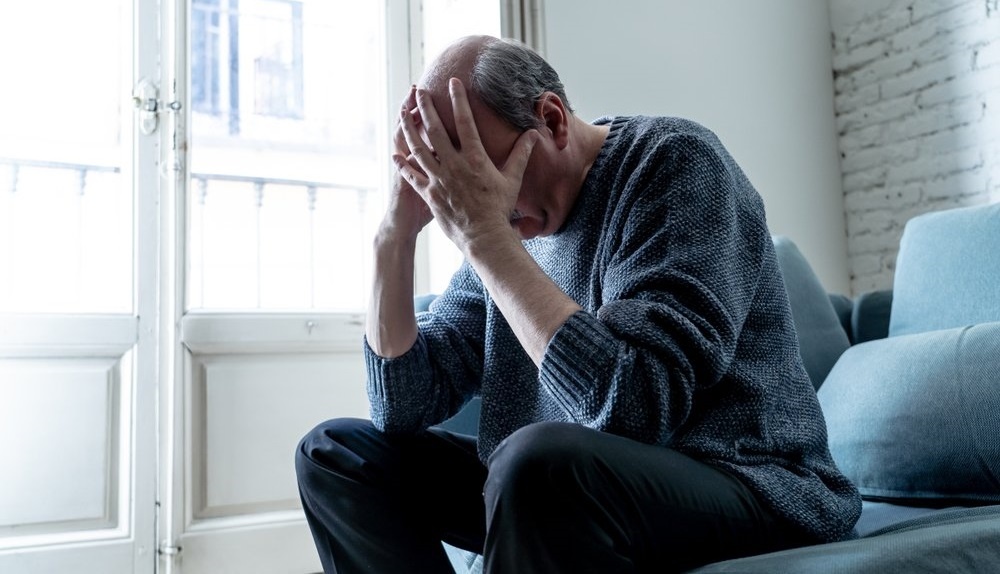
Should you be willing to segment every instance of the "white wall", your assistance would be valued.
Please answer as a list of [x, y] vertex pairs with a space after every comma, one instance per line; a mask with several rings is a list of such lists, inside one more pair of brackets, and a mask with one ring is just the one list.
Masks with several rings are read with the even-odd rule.
[[916, 214], [973, 204], [1000, 201], [1000, 10], [995, 0], [831, 0], [837, 120], [840, 133], [851, 281], [855, 292], [892, 287], [899, 242], [906, 222]]
[[799, 246], [828, 290], [848, 293], [845, 222], [833, 104], [831, 29], [826, 0], [618, 0], [614, 2], [545, 0], [546, 55], [566, 84], [568, 97], [580, 116], [589, 120], [605, 114], [641, 114], [682, 116], [700, 122], [716, 132], [748, 175], [764, 199], [772, 232], [789, 236]]

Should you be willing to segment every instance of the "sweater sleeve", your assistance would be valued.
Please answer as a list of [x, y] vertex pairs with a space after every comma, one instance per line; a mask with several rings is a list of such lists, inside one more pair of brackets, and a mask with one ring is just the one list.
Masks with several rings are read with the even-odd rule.
[[696, 394], [719, 383], [732, 364], [738, 340], [756, 290], [764, 248], [762, 242], [770, 241], [759, 196], [713, 135], [674, 134], [641, 157], [631, 169], [620, 201], [611, 217], [598, 256], [607, 259], [601, 278], [603, 296], [597, 313], [578, 312], [563, 325], [549, 343], [540, 370], [540, 380], [573, 419], [588, 426], [654, 444], [667, 444], [692, 415]]
[[389, 359], [377, 355], [364, 339], [364, 347], [367, 375], [367, 386], [372, 420], [376, 428], [391, 433], [412, 433], [442, 422], [455, 413], [477, 392], [481, 383], [485, 324], [484, 301], [482, 286], [469, 264], [464, 263], [443, 293], [432, 302], [429, 311], [417, 315], [418, 337], [412, 348], [402, 356]]

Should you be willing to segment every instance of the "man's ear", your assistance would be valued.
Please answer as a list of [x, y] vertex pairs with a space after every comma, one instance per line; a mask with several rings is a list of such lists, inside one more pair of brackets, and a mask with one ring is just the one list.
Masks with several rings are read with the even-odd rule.
[[560, 97], [553, 92], [544, 92], [536, 104], [536, 115], [543, 121], [543, 130], [547, 129], [558, 149], [564, 149], [568, 144], [568, 132], [570, 115]]

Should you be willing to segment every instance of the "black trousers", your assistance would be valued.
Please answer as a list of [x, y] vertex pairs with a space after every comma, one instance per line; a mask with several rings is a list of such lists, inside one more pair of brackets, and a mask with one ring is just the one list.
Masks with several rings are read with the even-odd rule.
[[775, 519], [740, 481], [730, 474], [669, 449], [644, 444], [570, 423], [538, 423], [521, 429], [502, 442], [485, 467], [478, 458], [474, 438], [434, 429], [411, 436], [387, 436], [362, 419], [336, 419], [319, 425], [302, 440], [296, 454], [296, 467], [303, 506], [326, 574], [383, 573], [453, 573], [440, 541], [483, 554], [486, 574], [677, 572], [715, 561], [804, 545], [805, 540]]

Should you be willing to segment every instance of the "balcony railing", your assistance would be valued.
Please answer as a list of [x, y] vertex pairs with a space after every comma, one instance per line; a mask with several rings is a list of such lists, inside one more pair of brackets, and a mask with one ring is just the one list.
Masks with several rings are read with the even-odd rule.
[[319, 309], [357, 311], [363, 309], [370, 273], [369, 245], [380, 208], [373, 187], [348, 186], [314, 181], [234, 175], [196, 173], [191, 175], [190, 212], [189, 308], [282, 310], [289, 309]]
[[7, 166], [6, 182], [5, 189], [11, 193], [17, 193], [22, 168], [37, 168], [47, 170], [63, 170], [77, 173], [79, 185], [77, 191], [81, 196], [86, 192], [88, 175], [98, 173], [120, 173], [120, 169], [116, 166], [97, 165], [24, 159], [17, 159], [0, 157], [0, 165]]
[[[369, 242], [380, 211], [374, 187], [345, 186], [327, 182], [221, 174], [192, 173], [188, 197], [187, 304], [189, 309], [237, 311], [304, 310], [356, 311], [363, 308], [370, 272]], [[0, 228], [0, 299], [0, 311], [12, 306], [34, 310], [54, 304], [51, 289], [37, 284], [38, 280], [58, 284], [65, 292], [55, 298], [57, 310], [128, 310], [131, 304], [132, 250], [131, 189], [120, 180], [121, 170], [116, 166], [0, 158], [0, 223], [8, 223], [7, 237]], [[58, 215], [57, 221], [24, 224], [25, 218], [44, 219], [48, 211]], [[42, 194], [50, 195], [53, 200], [27, 199], [23, 194]], [[23, 224], [20, 232], [11, 227], [19, 220]], [[23, 253], [39, 247], [37, 256]], [[49, 300], [27, 301], [35, 295]], [[31, 245], [45, 241], [49, 246]], [[52, 230], [37, 230], [48, 225]]]

